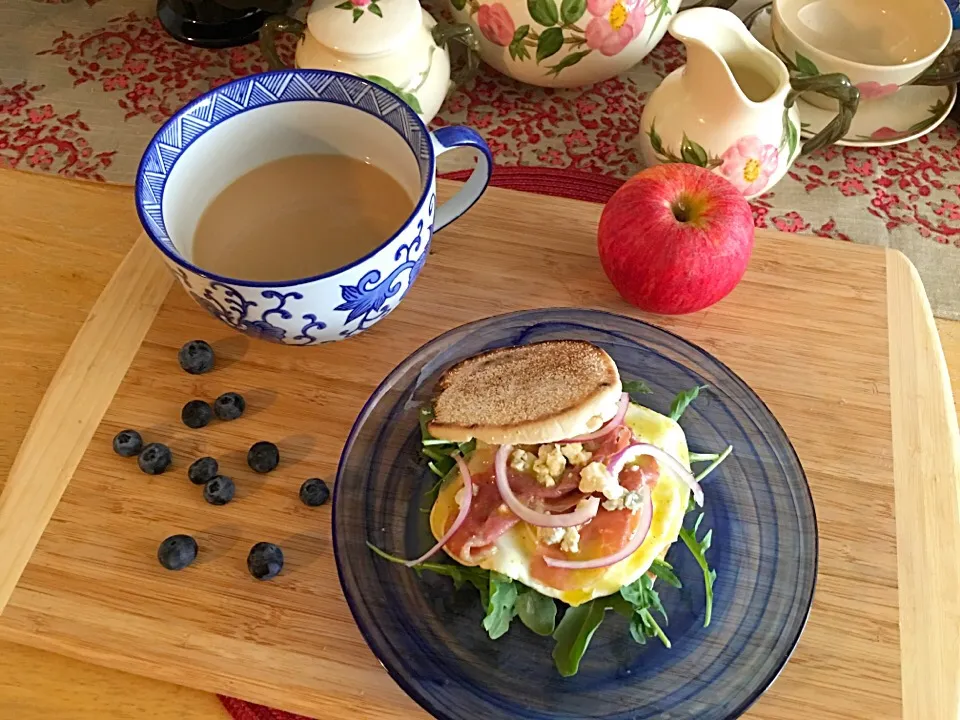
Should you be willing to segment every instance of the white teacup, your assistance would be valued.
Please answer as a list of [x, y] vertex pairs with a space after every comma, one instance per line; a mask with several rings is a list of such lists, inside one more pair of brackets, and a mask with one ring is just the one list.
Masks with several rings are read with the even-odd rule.
[[[488, 146], [475, 131], [462, 127], [444, 127], [431, 134], [411, 108], [389, 91], [362, 78], [330, 71], [287, 69], [246, 77], [213, 89], [177, 112], [152, 138], [139, 165], [135, 190], [137, 209], [144, 228], [188, 293], [211, 314], [238, 330], [264, 339], [294, 345], [310, 345], [347, 338], [370, 327], [397, 306], [427, 259], [432, 232], [454, 221], [474, 204], [489, 183], [492, 162]], [[414, 210], [401, 229], [368, 254], [332, 272], [287, 282], [260, 282], [219, 276], [194, 265], [190, 259], [194, 232], [201, 215], [212, 199], [240, 176], [273, 160], [307, 153], [340, 154], [371, 162], [397, 180], [416, 201]], [[436, 207], [436, 156], [458, 146], [475, 149], [478, 163], [462, 189], [444, 204]]]
[[[945, 0], [774, 0], [771, 20], [772, 34], [777, 51], [793, 73], [808, 76], [843, 73], [859, 91], [862, 103], [892, 95], [903, 86], [915, 81], [937, 60], [949, 41], [952, 31], [952, 20]], [[825, 109], [834, 109], [837, 102], [817, 93], [807, 93], [803, 99]], [[925, 79], [923, 84], [947, 84], [957, 81], [955, 77]]]

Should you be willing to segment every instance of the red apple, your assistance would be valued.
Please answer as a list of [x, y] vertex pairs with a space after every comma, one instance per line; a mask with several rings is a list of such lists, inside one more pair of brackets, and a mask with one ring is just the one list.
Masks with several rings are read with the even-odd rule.
[[706, 169], [690, 164], [675, 163], [655, 166], [641, 172], [626, 182], [612, 197], [603, 210], [598, 229], [598, 247], [601, 263], [608, 278], [624, 299], [643, 310], [663, 314], [681, 314], [695, 312], [718, 302], [736, 286], [744, 274], [754, 244], [754, 226], [751, 208], [740, 191], [724, 178]]

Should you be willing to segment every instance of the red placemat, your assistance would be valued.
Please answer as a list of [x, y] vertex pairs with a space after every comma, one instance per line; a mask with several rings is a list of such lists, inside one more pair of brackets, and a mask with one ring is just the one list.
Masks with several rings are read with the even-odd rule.
[[[605, 203], [609, 198], [623, 183], [622, 179], [569, 169], [518, 167], [496, 167], [492, 174], [491, 185], [499, 187], [578, 200]], [[304, 716], [221, 695], [219, 700], [235, 720], [311, 720]], [[446, 179], [465, 180], [471, 171], [459, 171], [443, 175]]]

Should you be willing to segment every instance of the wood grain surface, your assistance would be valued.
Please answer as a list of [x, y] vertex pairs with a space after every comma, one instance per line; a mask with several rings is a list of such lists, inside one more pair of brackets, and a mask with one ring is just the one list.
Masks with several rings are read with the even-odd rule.
[[[5, 400], [0, 407], [0, 484], [5, 482], [15, 456], [44, 393], [95, 301], [140, 233], [130, 188], [0, 170], [0, 267], [4, 272], [0, 288], [0, 304], [6, 311], [0, 315], [0, 392]], [[24, 720], [222, 720], [228, 717], [215, 695], [95, 665], [7, 641], [0, 641], [0, 717]]]
[[[960, 571], [956, 560], [960, 557], [960, 535], [943, 529], [960, 527], [960, 442], [956, 413], [952, 403], [946, 365], [928, 302], [916, 269], [900, 252], [887, 252], [887, 272], [895, 489], [898, 547], [901, 656], [904, 716], [910, 718], [932, 718], [960, 711]], [[922, 612], [931, 604], [938, 610]], [[905, 337], [913, 338], [913, 342], [900, 342]]]
[[[492, 191], [467, 218], [437, 237], [436, 250], [411, 295], [391, 318], [356, 340], [310, 352], [249, 343], [204, 316], [176, 290], [159, 316], [40, 545], [0, 625], [3, 636], [134, 672], [243, 696], [325, 717], [411, 717], [418, 712], [375, 664], [343, 607], [330, 557], [326, 510], [309, 512], [295, 502], [295, 488], [304, 472], [331, 473], [349, 422], [377, 380], [418, 343], [459, 322], [510, 309], [550, 304], [603, 307], [632, 314], [611, 292], [596, 265], [592, 238], [598, 207]], [[758, 234], [758, 249], [746, 280], [730, 299], [703, 314], [662, 323], [716, 353], [757, 389], [784, 424], [807, 468], [821, 520], [821, 576], [810, 626], [782, 677], [749, 715], [760, 718], [900, 717], [898, 610], [884, 261], [882, 250], [797, 238], [766, 239]], [[166, 436], [181, 456], [212, 447], [239, 466], [235, 448], [272, 431], [295, 462], [261, 482], [237, 472], [242, 493], [231, 507], [209, 508], [176, 469], [172, 475], [146, 480], [108, 451], [111, 432], [130, 420]], [[212, 394], [230, 385], [259, 397], [260, 412], [199, 440], [177, 426], [177, 410], [187, 396]], [[8, 396], [25, 399], [26, 418], [4, 407], [16, 444], [68, 338], [69, 321], [61, 321], [65, 331], [37, 350], [41, 359], [7, 360], [27, 383], [1, 378]], [[174, 579], [160, 571], [153, 558], [156, 543], [179, 525], [204, 535], [214, 557]], [[59, 298], [30, 284], [36, 278], [26, 257], [15, 258], [23, 293], [4, 290], [7, 307], [28, 307], [40, 321], [63, 312], [83, 315], [91, 296]], [[292, 549], [289, 571], [272, 584], [256, 585], [242, 574], [247, 543], [271, 532]], [[230, 365], [200, 381], [178, 373], [174, 348], [197, 333], [214, 340]], [[0, 243], [0, 253], [32, 250], [45, 259], [44, 234], [27, 230], [13, 243]], [[12, 323], [3, 327], [3, 346], [21, 354], [29, 331]], [[107, 276], [124, 245], [120, 240], [95, 269]], [[46, 686], [39, 672], [37, 702], [56, 701], [56, 683]], [[62, 290], [54, 262], [39, 275]], [[530, 229], [552, 227], [550, 248]], [[9, 463], [13, 453], [4, 437], [0, 462]], [[103, 682], [122, 685], [124, 675], [106, 673]], [[346, 667], [336, 667], [332, 655], [350, 655]], [[88, 204], [76, 215], [100, 216]], [[0, 710], [9, 695], [0, 683]], [[443, 320], [428, 319], [440, 306]]]

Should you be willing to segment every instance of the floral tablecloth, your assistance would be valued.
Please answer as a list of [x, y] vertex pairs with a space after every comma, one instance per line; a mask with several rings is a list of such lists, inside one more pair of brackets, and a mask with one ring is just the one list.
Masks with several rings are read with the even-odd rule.
[[[164, 32], [155, 16], [155, 0], [0, 0], [0, 166], [117, 183], [131, 183], [143, 148], [159, 124], [183, 104], [210, 87], [267, 67], [256, 44], [227, 50], [205, 50], [177, 43]], [[757, 226], [899, 248], [910, 257], [920, 271], [936, 315], [960, 320], [960, 133], [953, 119], [920, 140], [887, 148], [857, 149], [830, 148], [799, 159], [775, 189], [752, 203]], [[434, 124], [469, 124], [485, 135], [498, 165], [567, 168], [625, 179], [643, 167], [636, 141], [644, 101], [663, 76], [684, 63], [683, 47], [668, 37], [639, 65], [618, 78], [575, 90], [549, 90], [521, 85], [485, 67], [476, 81], [450, 95]], [[441, 171], [461, 169], [467, 161], [450, 153]], [[745, 12], [758, 2], [751, 0], [738, 10]]]

